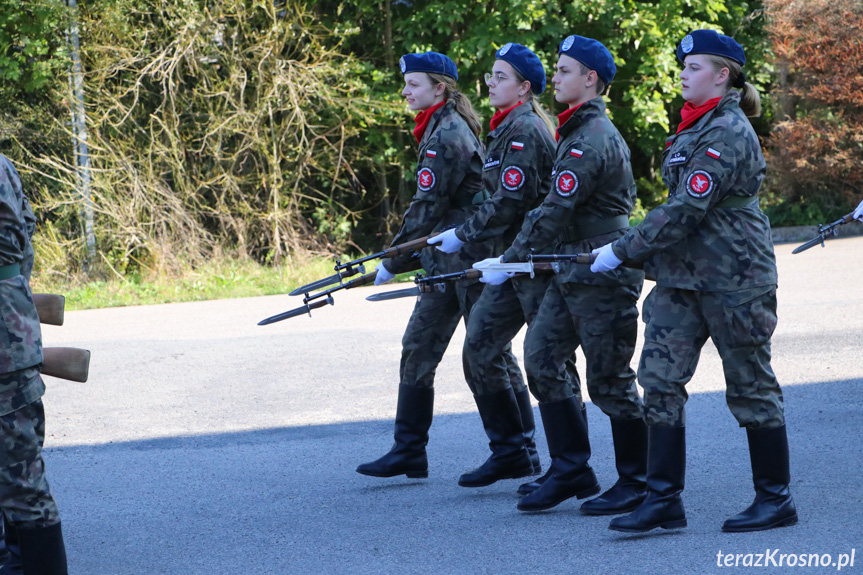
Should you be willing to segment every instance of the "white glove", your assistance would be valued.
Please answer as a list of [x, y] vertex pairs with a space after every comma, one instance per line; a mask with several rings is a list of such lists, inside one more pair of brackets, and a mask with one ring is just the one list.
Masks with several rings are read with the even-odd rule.
[[863, 202], [862, 200], [855, 210], [853, 214], [854, 218], [860, 221], [863, 221]]
[[427, 240], [429, 244], [441, 244], [436, 246], [436, 249], [449, 254], [459, 251], [465, 244], [465, 242], [461, 241], [456, 235], [454, 227], [445, 231]]
[[597, 254], [596, 259], [589, 269], [595, 273], [609, 271], [613, 270], [623, 263], [614, 253], [612, 249], [612, 244], [609, 243], [599, 248], [595, 249], [591, 252]]
[[[482, 275], [480, 279], [480, 283], [485, 283], [489, 285], [500, 285], [504, 283], [514, 276], [515, 272], [482, 271]], [[486, 259], [476, 263], [471, 266], [476, 269], [482, 269], [484, 264], [495, 263], [502, 263], [503, 256], [499, 256]]]
[[377, 274], [375, 278], [375, 285], [378, 286], [382, 285], [392, 280], [395, 276], [384, 267], [383, 262], [380, 262], [376, 265], [375, 270]]

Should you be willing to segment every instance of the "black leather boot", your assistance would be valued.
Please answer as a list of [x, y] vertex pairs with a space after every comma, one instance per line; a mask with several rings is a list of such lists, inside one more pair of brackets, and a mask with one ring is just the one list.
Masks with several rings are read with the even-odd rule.
[[488, 437], [492, 455], [479, 467], [460, 476], [458, 484], [464, 487], [478, 487], [490, 485], [499, 480], [531, 476], [533, 469], [524, 441], [524, 434], [518, 405], [512, 387], [500, 392], [474, 397]]
[[394, 431], [395, 443], [389, 452], [377, 460], [359, 465], [356, 470], [360, 474], [377, 477], [389, 477], [405, 475], [409, 478], [428, 478], [428, 462], [425, 448], [428, 442], [428, 431], [432, 422], [434, 389], [400, 384]]
[[784, 426], [768, 429], [747, 429], [751, 465], [756, 496], [754, 501], [747, 509], [725, 521], [721, 531], [730, 532], [744, 532], [764, 530], [797, 524], [798, 520], [795, 504], [791, 496], [789, 486], [790, 481], [789, 456], [786, 427]]
[[647, 447], [647, 426], [641, 417], [633, 419], [612, 419], [611, 424], [616, 464], [619, 477], [615, 485], [599, 496], [582, 504], [581, 511], [588, 515], [613, 515], [627, 513], [638, 507], [646, 497]]
[[3, 530], [3, 540], [2, 544], [4, 553], [0, 562], [0, 575], [23, 575], [23, 570], [20, 547], [16, 528], [6, 519], [4, 514], [2, 522]]
[[577, 399], [573, 396], [564, 400], [539, 404], [541, 414], [551, 457], [550, 475], [538, 488], [520, 499], [517, 508], [523, 511], [539, 511], [551, 508], [572, 497], [583, 498], [599, 493], [600, 488], [593, 470], [589, 467], [590, 447], [586, 425]]
[[524, 442], [526, 448], [533, 468], [531, 475], [540, 475], [542, 472], [542, 467], [535, 440], [536, 424], [528, 388], [525, 387], [522, 391], [515, 393], [516, 401], [518, 405], [521, 416], [523, 430]]
[[629, 515], [613, 519], [608, 529], [624, 532], [644, 532], [660, 527], [664, 529], [681, 528], [687, 525], [681, 494], [684, 487], [685, 471], [685, 427], [648, 426], [647, 495], [643, 502]]
[[18, 533], [23, 571], [27, 575], [68, 575], [66, 552], [62, 534], [61, 523], [47, 527], [31, 529], [18, 528]]
[[[517, 494], [521, 495], [525, 495], [539, 488], [541, 484], [545, 482], [551, 474], [550, 468], [545, 474], [533, 481], [521, 484], [517, 490]], [[585, 425], [585, 429], [589, 428], [588, 424], [586, 407], [582, 402], [581, 407], [581, 411]]]

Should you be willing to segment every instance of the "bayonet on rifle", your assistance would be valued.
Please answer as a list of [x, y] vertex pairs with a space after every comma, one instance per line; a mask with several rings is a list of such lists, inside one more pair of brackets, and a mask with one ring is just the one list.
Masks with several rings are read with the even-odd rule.
[[826, 226], [819, 224], [818, 229], [818, 236], [810, 240], [799, 246], [792, 251], [792, 254], [796, 254], [806, 250], [819, 244], [823, 247], [825, 247], [824, 241], [828, 238], [838, 234], [837, 228], [854, 220], [853, 212], [846, 215], [842, 218]]
[[373, 283], [378, 271], [376, 271], [330, 289], [314, 294], [306, 294], [303, 300], [304, 305], [294, 309], [266, 318], [258, 323], [258, 325], [268, 325], [280, 321], [308, 313], [310, 315], [311, 310], [330, 305], [334, 305], [334, 300], [332, 294], [343, 289], [349, 289]]
[[[429, 246], [428, 240], [439, 233], [435, 232], [427, 236], [388, 248], [380, 252], [344, 263], [337, 259], [334, 269], [338, 273], [294, 289], [289, 295], [296, 295], [307, 294], [312, 291], [337, 283], [341, 284], [342, 280], [358, 273], [365, 274], [365, 262], [376, 259], [391, 258], [406, 253], [412, 253]], [[408, 269], [403, 271], [412, 271], [418, 269], [422, 266], [418, 260]]]

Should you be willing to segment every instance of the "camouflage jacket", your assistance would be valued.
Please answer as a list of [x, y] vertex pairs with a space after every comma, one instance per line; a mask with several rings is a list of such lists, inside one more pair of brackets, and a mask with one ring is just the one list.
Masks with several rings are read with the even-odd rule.
[[551, 189], [551, 171], [554, 159], [554, 139], [540, 117], [534, 113], [530, 104], [526, 103], [512, 110], [498, 127], [486, 137], [486, 158], [483, 168], [483, 184], [491, 197], [481, 205], [478, 212], [456, 230], [456, 235], [463, 241], [472, 242], [488, 240], [495, 240], [495, 254], [500, 254], [511, 244], [521, 227], [525, 214], [539, 205]]
[[[42, 364], [42, 345], [40, 324], [29, 285], [29, 277], [33, 262], [33, 250], [29, 239], [35, 229], [35, 218], [23, 193], [18, 173], [8, 159], [0, 155], [0, 268], [18, 263], [22, 274], [0, 281], [0, 374], [9, 374]], [[8, 413], [12, 406], [18, 407], [40, 397], [44, 389], [38, 378], [0, 384], [0, 413]]]
[[775, 285], [778, 280], [769, 221], [758, 205], [757, 196], [766, 168], [759, 141], [750, 123], [739, 107], [739, 93], [732, 90], [721, 100], [716, 108], [701, 118], [690, 128], [668, 138], [662, 164], [663, 179], [669, 190], [668, 202], [650, 211], [644, 221], [613, 245], [614, 252], [622, 259], [644, 260], [646, 272], [662, 286], [701, 291], [726, 292]]
[[[416, 173], [417, 191], [403, 217], [401, 228], [391, 245], [401, 244], [447, 228], [459, 226], [475, 213], [484, 198], [481, 179], [483, 146], [457, 112], [452, 101], [434, 112], [419, 146], [419, 159]], [[421, 251], [421, 262], [426, 273], [434, 275], [459, 271], [469, 268], [475, 262], [493, 255], [493, 242], [475, 242], [466, 244], [458, 253], [445, 254], [432, 246]], [[404, 254], [383, 261], [387, 270], [397, 273], [405, 269], [412, 254]]]
[[[507, 261], [523, 261], [532, 248], [540, 253], [548, 245], [556, 245], [555, 253], [570, 254], [589, 252], [622, 236], [628, 228], [628, 219], [636, 200], [636, 189], [630, 165], [630, 151], [616, 128], [607, 116], [603, 99], [599, 96], [583, 104], [558, 130], [560, 138], [552, 174], [552, 189], [538, 208], [528, 213], [519, 234], [504, 256]], [[598, 274], [592, 274], [586, 264], [563, 264], [557, 281], [608, 286], [640, 284], [643, 280], [643, 272], [624, 267]]]

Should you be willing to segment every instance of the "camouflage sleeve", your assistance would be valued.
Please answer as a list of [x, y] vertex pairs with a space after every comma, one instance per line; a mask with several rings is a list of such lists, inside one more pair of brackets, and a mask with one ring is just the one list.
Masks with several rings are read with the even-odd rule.
[[[428, 235], [434, 230], [450, 207], [451, 195], [465, 177], [467, 163], [471, 160], [457, 144], [449, 145], [442, 142], [436, 133], [419, 160], [416, 173], [417, 183], [417, 191], [403, 217], [401, 227], [390, 246], [401, 244]], [[403, 254], [384, 261], [384, 267], [392, 273], [397, 273], [406, 266], [411, 259], [411, 254]]]
[[25, 251], [29, 243], [28, 238], [27, 212], [32, 213], [29, 209], [29, 204], [24, 200], [17, 172], [9, 161], [4, 157], [0, 156], [0, 266], [21, 262]]
[[582, 144], [582, 149], [576, 149], [557, 163], [551, 191], [546, 197], [540, 207], [530, 212], [525, 218], [521, 231], [504, 255], [507, 261], [522, 261], [528, 254], [531, 246], [547, 246], [554, 245], [558, 236], [569, 223], [578, 206], [584, 203], [594, 192], [600, 175], [603, 171], [603, 156], [592, 146]]
[[668, 202], [650, 211], [642, 222], [613, 244], [613, 250], [620, 259], [644, 260], [652, 254], [659, 252], [680, 241], [696, 229], [712, 207], [727, 196], [735, 180], [735, 169], [739, 159], [734, 146], [712, 138], [703, 138], [692, 152], [691, 161], [684, 165], [676, 189], [670, 190]]
[[531, 134], [522, 133], [507, 143], [505, 154], [501, 163], [500, 177], [497, 188], [489, 199], [482, 204], [477, 213], [456, 230], [456, 235], [462, 240], [468, 242], [481, 241], [504, 234], [511, 227], [518, 224], [539, 193], [542, 175], [538, 173], [539, 155], [541, 151], [537, 149], [537, 143]]
[[21, 272], [23, 276], [30, 280], [34, 261], [35, 255], [31, 240], [35, 232], [36, 224], [36, 219], [29, 202], [26, 196], [22, 196], [23, 200], [23, 217], [27, 234], [27, 244], [25, 247], [21, 264]]

